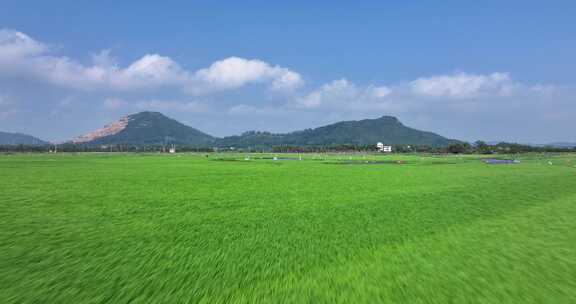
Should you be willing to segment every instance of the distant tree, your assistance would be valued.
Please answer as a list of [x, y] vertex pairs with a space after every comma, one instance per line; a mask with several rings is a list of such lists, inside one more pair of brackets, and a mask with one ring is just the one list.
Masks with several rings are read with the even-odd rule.
[[456, 143], [449, 145], [447, 148], [447, 152], [455, 154], [459, 154], [466, 153], [468, 149], [469, 144], [468, 146], [466, 143]]
[[492, 149], [491, 146], [486, 143], [487, 142], [481, 141], [479, 140], [474, 143], [475, 148], [477, 153], [484, 154], [490, 154], [492, 153]]

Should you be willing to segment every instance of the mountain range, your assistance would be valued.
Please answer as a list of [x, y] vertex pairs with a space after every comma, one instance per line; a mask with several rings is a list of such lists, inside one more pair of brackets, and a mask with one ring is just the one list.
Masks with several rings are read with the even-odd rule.
[[385, 116], [375, 119], [368, 119], [356, 121], [344, 121], [312, 129], [279, 134], [267, 132], [252, 131], [246, 132], [240, 135], [217, 138], [185, 125], [158, 112], [140, 112], [120, 119], [97, 130], [75, 138], [71, 142], [93, 145], [108, 145], [121, 144], [144, 145], [171, 144], [210, 147], [269, 147], [277, 145], [309, 146], [320, 145], [337, 145], [346, 144], [365, 145], [380, 142], [391, 145], [405, 144], [437, 146], [445, 146], [457, 141], [446, 138], [434, 133], [413, 129], [402, 124], [397, 118], [390, 116]]
[[[553, 142], [545, 144], [524, 143], [516, 143], [519, 144], [528, 146], [539, 147], [544, 147], [565, 148], [575, 148], [576, 146], [576, 142]], [[505, 143], [510, 141], [499, 140], [501, 141], [495, 140], [491, 141], [488, 141], [487, 144], [492, 145], [496, 145], [500, 143]]]
[[574, 148], [576, 147], [576, 143], [564, 142], [553, 142], [555, 143], [551, 143], [544, 145], [539, 145], [542, 146], [549, 146], [561, 148]]
[[[424, 145], [438, 147], [446, 146], [460, 141], [447, 138], [434, 133], [415, 129], [404, 125], [394, 116], [384, 116], [374, 119], [368, 119], [353, 121], [343, 121], [315, 128], [285, 133], [274, 133], [262, 131], [250, 131], [237, 135], [218, 138], [181, 123], [158, 112], [145, 111], [123, 117], [101, 128], [72, 139], [68, 143], [91, 145], [163, 145], [170, 144], [205, 147], [267, 148], [280, 145], [299, 146], [359, 145], [373, 145], [379, 141], [387, 145]], [[46, 145], [51, 144], [28, 134], [0, 132], [0, 145]], [[572, 148], [576, 147], [576, 143], [566, 142], [558, 142], [547, 144], [526, 144], [531, 146], [540, 147]], [[492, 145], [499, 143], [499, 141], [487, 142]]]
[[33, 136], [19, 133], [0, 132], [0, 145], [46, 145], [50, 143], [44, 141]]

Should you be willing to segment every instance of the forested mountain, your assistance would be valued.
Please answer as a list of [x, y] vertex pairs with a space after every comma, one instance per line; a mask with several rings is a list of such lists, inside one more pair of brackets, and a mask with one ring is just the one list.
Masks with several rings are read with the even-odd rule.
[[304, 146], [311, 145], [331, 145], [348, 144], [361, 145], [374, 144], [378, 142], [382, 142], [389, 145], [413, 145], [446, 146], [455, 141], [430, 132], [422, 131], [411, 128], [404, 125], [396, 118], [391, 116], [383, 116], [376, 119], [368, 119], [356, 121], [345, 121], [332, 124], [326, 126], [283, 134], [274, 134], [266, 132], [255, 132], [257, 131], [246, 132], [239, 136], [234, 136], [226, 137], [217, 141], [218, 146], [233, 146], [238, 147], [261, 146], [284, 145]]
[[185, 125], [158, 112], [140, 112], [123, 118], [100, 129], [75, 138], [72, 142], [80, 144], [99, 145], [127, 144], [132, 145], [158, 145], [169, 144], [186, 145], [202, 147], [269, 147], [281, 145], [300, 146], [360, 145], [371, 145], [380, 142], [389, 145], [423, 145], [439, 147], [448, 145], [454, 141], [433, 133], [414, 129], [403, 125], [397, 118], [390, 116], [385, 116], [375, 119], [368, 119], [356, 121], [344, 121], [316, 128], [282, 134], [274, 134], [269, 132], [249, 131], [240, 135], [217, 138]]

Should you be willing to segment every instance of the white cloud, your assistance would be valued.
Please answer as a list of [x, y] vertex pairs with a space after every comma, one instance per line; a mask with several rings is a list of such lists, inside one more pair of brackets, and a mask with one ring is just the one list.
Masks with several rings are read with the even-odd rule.
[[558, 86], [552, 85], [544, 85], [539, 84], [528, 87], [529, 91], [528, 93], [534, 93], [538, 95], [545, 96], [551, 96], [561, 91], [566, 89], [566, 87], [563, 88]]
[[508, 73], [495, 72], [490, 74], [477, 74], [459, 73], [419, 78], [408, 82], [395, 84], [391, 86], [376, 86], [372, 85], [364, 86], [357, 85], [345, 79], [335, 80], [296, 98], [295, 105], [306, 108], [325, 108], [336, 107], [341, 109], [352, 110], [386, 109], [399, 111], [409, 109], [415, 110], [428, 104], [428, 98], [433, 97], [439, 101], [434, 104], [443, 103], [456, 107], [465, 107], [470, 108], [472, 104], [477, 103], [482, 100], [486, 102], [521, 96], [534, 98], [548, 96], [559, 92], [559, 87], [548, 85], [527, 85], [512, 79]]
[[47, 46], [34, 40], [25, 34], [17, 31], [10, 30], [4, 29], [0, 29], [0, 60], [8, 60], [13, 59], [39, 54], [45, 52], [48, 48]]
[[390, 88], [385, 86], [371, 86], [361, 87], [354, 84], [345, 79], [339, 79], [323, 85], [319, 88], [298, 99], [297, 104], [306, 108], [316, 108], [324, 106], [335, 106], [345, 108], [367, 107], [382, 106], [385, 104], [385, 99], [394, 91]]
[[112, 67], [117, 66], [117, 60], [111, 54], [111, 50], [109, 49], [105, 49], [93, 55], [92, 56], [92, 60], [93, 64], [97, 66], [108, 67]]
[[55, 55], [49, 47], [20, 32], [9, 30], [0, 30], [0, 74], [6, 76], [29, 77], [42, 80], [59, 86], [83, 91], [106, 90], [131, 91], [145, 89], [153, 89], [163, 87], [175, 87], [185, 91], [197, 94], [218, 90], [226, 90], [238, 88], [248, 84], [259, 83], [268, 84], [273, 90], [289, 90], [299, 87], [303, 82], [302, 77], [297, 73], [289, 69], [271, 64], [255, 59], [250, 60], [236, 57], [232, 57], [217, 61], [207, 68], [196, 71], [187, 71], [171, 58], [155, 54], [148, 54], [126, 67], [121, 67], [111, 55], [109, 50], [104, 50], [93, 56], [91, 65], [86, 65], [68, 57]]
[[[430, 106], [449, 108], [459, 110], [473, 111], [481, 108], [480, 103], [500, 102], [504, 100], [515, 103], [523, 99], [535, 101], [544, 97], [549, 97], [559, 92], [559, 87], [546, 85], [527, 85], [514, 80], [508, 73], [496, 73], [487, 74], [475, 74], [459, 73], [420, 78], [411, 81], [385, 86], [368, 85], [364, 86], [355, 84], [345, 79], [334, 80], [295, 98], [292, 102], [293, 106], [308, 109], [320, 109], [333, 112], [344, 111], [369, 112], [373, 111], [401, 113], [430, 110]], [[430, 104], [430, 97], [435, 99], [434, 105]]]
[[378, 98], [382, 98], [386, 97], [392, 93], [392, 91], [390, 88], [383, 86], [379, 86], [381, 87], [375, 87], [371, 88], [372, 94], [374, 97]]
[[[299, 103], [305, 107], [311, 108], [318, 107], [324, 104], [329, 103], [340, 102], [344, 99], [352, 99], [356, 97], [357, 93], [356, 86], [351, 83], [345, 79], [339, 79], [323, 85], [318, 89], [313, 91], [304, 97], [299, 99]], [[354, 100], [348, 100], [349, 103]]]
[[231, 57], [215, 62], [209, 67], [195, 72], [195, 79], [207, 85], [191, 89], [224, 89], [237, 88], [252, 83], [260, 83], [271, 82], [271, 89], [282, 90], [292, 90], [302, 85], [303, 81], [301, 76], [297, 73], [286, 68], [278, 66], [273, 66], [265, 62], [254, 59], [250, 60], [237, 57]]
[[126, 83], [128, 87], [133, 83], [140, 85], [146, 83], [154, 85], [171, 85], [169, 84], [183, 85], [187, 83], [190, 77], [188, 72], [183, 70], [177, 63], [168, 57], [164, 57], [156, 54], [150, 54], [143, 57], [115, 75], [118, 78], [113, 82], [118, 83]]
[[287, 109], [280, 107], [269, 107], [271, 106], [260, 107], [249, 105], [242, 104], [233, 106], [228, 109], [228, 113], [234, 115], [277, 115], [287, 113]]
[[[25, 60], [13, 62], [10, 65], [20, 68], [24, 71], [28, 71], [30, 75], [56, 85], [69, 88], [88, 91], [97, 90], [115, 90], [126, 91], [157, 88], [163, 86], [184, 86], [188, 80], [188, 73], [180, 68], [176, 63], [169, 58], [153, 54], [149, 54], [136, 61], [126, 68], [122, 68], [109, 61], [102, 65], [85, 66], [69, 58], [46, 55], [32, 57]], [[98, 64], [103, 64], [105, 59], [101, 57], [97, 59]]]
[[507, 73], [501, 73], [497, 72], [487, 75], [483, 75], [462, 73], [458, 73], [450, 75], [443, 75], [416, 79], [410, 83], [411, 90], [414, 94], [424, 96], [449, 97], [473, 97], [485, 95], [498, 96], [505, 96], [511, 94], [517, 85], [510, 77]]
[[196, 113], [205, 113], [208, 109], [203, 103], [192, 101], [186, 101], [164, 100], [147, 100], [145, 101], [140, 101], [135, 103], [136, 107], [140, 110], [147, 110], [166, 111], [166, 110], [183, 112]]
[[165, 100], [159, 99], [141, 100], [131, 101], [120, 98], [113, 97], [111, 98], [106, 98], [103, 103], [104, 108], [110, 110], [125, 109], [129, 109], [141, 111], [174, 111], [196, 113], [206, 112], [209, 109], [202, 103], [194, 101]]

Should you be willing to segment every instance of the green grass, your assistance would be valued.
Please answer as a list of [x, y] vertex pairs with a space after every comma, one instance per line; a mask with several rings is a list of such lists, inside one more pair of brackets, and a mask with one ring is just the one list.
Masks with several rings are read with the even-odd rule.
[[[302, 155], [303, 161], [271, 160], [274, 155], [251, 155], [247, 162], [244, 154], [121, 155], [101, 154], [59, 155], [0, 155], [0, 303], [280, 303], [576, 303], [576, 155], [525, 155], [516, 165], [485, 165], [475, 156], [438, 157], [419, 155]], [[300, 158], [294, 153], [280, 158]]]

